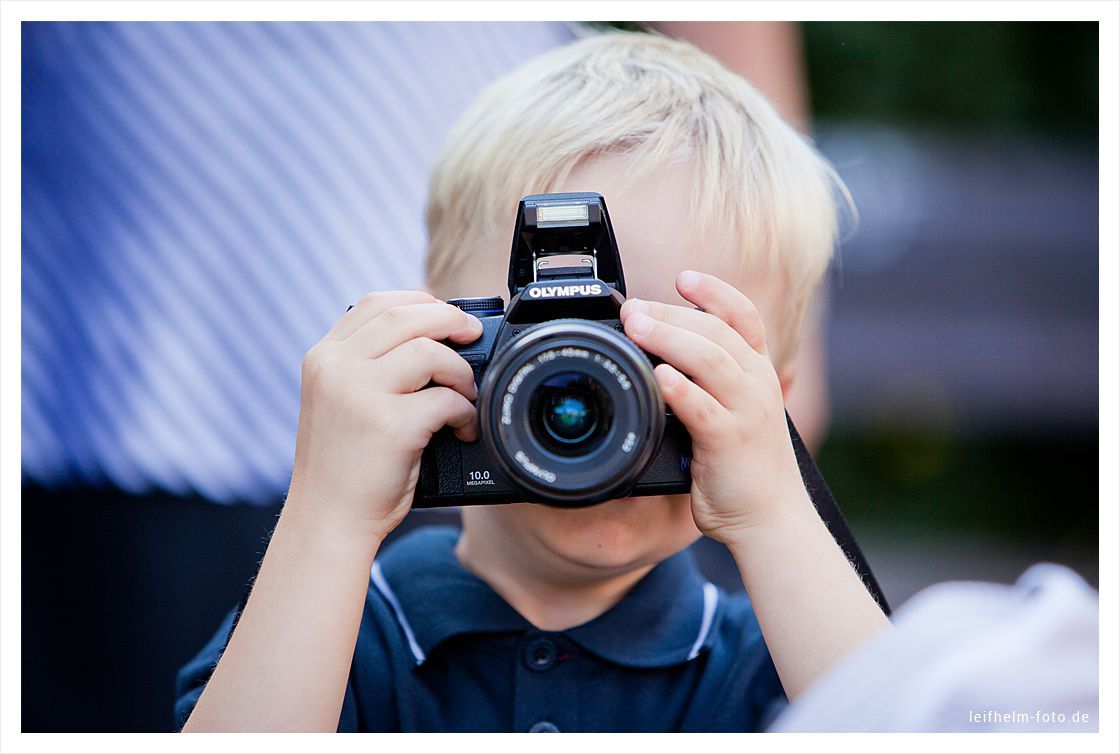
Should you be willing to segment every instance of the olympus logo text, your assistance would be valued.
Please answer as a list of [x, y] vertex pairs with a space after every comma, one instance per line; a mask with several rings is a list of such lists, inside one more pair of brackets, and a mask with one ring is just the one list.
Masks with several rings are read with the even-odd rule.
[[604, 293], [602, 284], [598, 283], [578, 284], [556, 286], [541, 286], [529, 288], [528, 293], [529, 297], [534, 299], [558, 297], [591, 296], [598, 296]]

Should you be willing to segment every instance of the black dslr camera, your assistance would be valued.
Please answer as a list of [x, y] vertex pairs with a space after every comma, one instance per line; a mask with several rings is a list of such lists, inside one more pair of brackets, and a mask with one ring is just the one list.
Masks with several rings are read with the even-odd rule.
[[481, 318], [484, 334], [469, 346], [448, 343], [473, 367], [479, 390], [477, 402], [481, 441], [462, 444], [448, 428], [436, 433], [423, 455], [413, 508], [529, 501], [576, 508], [619, 497], [687, 493], [690, 487], [691, 440], [678, 419], [668, 413], [656, 383], [650, 358], [623, 334], [619, 313], [626, 294], [620, 256], [603, 197], [596, 193], [528, 195], [519, 204], [509, 268], [509, 306], [500, 298], [453, 299], [448, 302]]

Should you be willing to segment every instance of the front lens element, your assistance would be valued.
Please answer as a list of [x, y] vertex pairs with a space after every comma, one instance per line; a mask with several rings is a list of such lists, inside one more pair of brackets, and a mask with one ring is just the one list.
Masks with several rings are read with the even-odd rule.
[[530, 410], [538, 439], [550, 450], [566, 456], [586, 453], [593, 449], [608, 429], [611, 412], [609, 395], [600, 383], [588, 375], [575, 372], [564, 372], [552, 376], [541, 383], [532, 396]]

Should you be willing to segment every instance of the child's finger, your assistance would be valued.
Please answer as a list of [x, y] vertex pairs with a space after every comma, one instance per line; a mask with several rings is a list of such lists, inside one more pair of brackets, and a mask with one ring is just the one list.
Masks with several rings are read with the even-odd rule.
[[702, 445], [707, 440], [721, 436], [726, 430], [727, 423], [730, 418], [729, 412], [714, 398], [671, 365], [663, 363], [654, 368], [654, 374], [666, 403], [685, 426], [694, 442]]
[[621, 320], [624, 324], [631, 315], [638, 314], [645, 314], [659, 321], [674, 325], [697, 333], [720, 345], [733, 356], [744, 371], [752, 367], [752, 359], [757, 359], [758, 355], [744, 340], [742, 336], [723, 320], [716, 316], [700, 310], [657, 302], [630, 298], [623, 306], [621, 312]]
[[434, 302], [392, 306], [366, 322], [346, 338], [346, 347], [368, 358], [378, 358], [403, 343], [415, 338], [426, 337], [435, 340], [449, 339], [459, 343], [468, 343], [477, 339], [482, 333], [482, 325], [476, 317], [444, 302]]
[[740, 401], [744, 383], [744, 371], [735, 359], [723, 348], [704, 336], [677, 326], [655, 320], [647, 315], [638, 313], [629, 316], [624, 326], [626, 334], [645, 351], [660, 357], [687, 375], [725, 406], [732, 408]]
[[676, 286], [681, 296], [705, 311], [721, 319], [734, 329], [754, 350], [762, 354], [768, 354], [765, 329], [757, 308], [750, 299], [733, 286], [714, 276], [692, 271], [684, 271], [677, 277]]
[[329, 330], [324, 339], [343, 340], [364, 324], [390, 307], [412, 304], [436, 302], [435, 297], [425, 291], [413, 290], [373, 292], [364, 295]]
[[374, 364], [380, 383], [392, 392], [401, 393], [415, 392], [432, 383], [449, 387], [470, 400], [474, 400], [477, 396], [473, 370], [463, 357], [444, 344], [435, 341], [429, 338], [415, 338], [396, 347], [380, 358]]
[[407, 405], [415, 409], [418, 425], [422, 427], [429, 433], [433, 434], [446, 426], [454, 428], [456, 437], [465, 442], [472, 442], [477, 439], [476, 412], [475, 406], [459, 393], [447, 387], [433, 386], [402, 397]]

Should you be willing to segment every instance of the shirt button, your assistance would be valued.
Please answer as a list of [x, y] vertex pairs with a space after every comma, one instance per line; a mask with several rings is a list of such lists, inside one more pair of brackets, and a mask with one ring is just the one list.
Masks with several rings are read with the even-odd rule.
[[530, 727], [528, 732], [533, 733], [559, 733], [560, 731], [556, 725], [548, 721], [541, 721], [534, 724]]
[[523, 654], [523, 661], [528, 669], [539, 672], [546, 671], [552, 667], [556, 660], [557, 652], [555, 642], [546, 638], [532, 640], [526, 647]]

